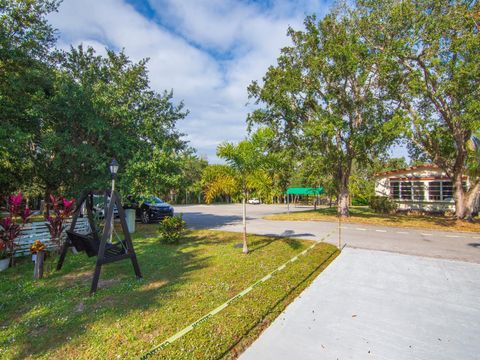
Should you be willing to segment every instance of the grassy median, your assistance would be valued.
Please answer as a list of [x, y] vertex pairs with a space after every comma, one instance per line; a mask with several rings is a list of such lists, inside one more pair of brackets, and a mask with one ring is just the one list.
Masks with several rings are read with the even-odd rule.
[[[254, 236], [249, 237], [251, 253], [244, 256], [237, 244], [241, 243], [241, 234], [212, 231], [193, 231], [188, 233], [178, 246], [159, 244], [155, 225], [140, 226], [134, 241], [144, 279], [136, 280], [129, 261], [105, 265], [97, 294], [91, 298], [88, 294], [95, 258], [88, 258], [83, 254], [67, 256], [65, 267], [59, 272], [53, 271], [53, 263], [47, 263], [51, 268], [43, 280], [32, 281], [33, 266], [26, 258], [16, 266], [1, 273], [0, 296], [0, 358], [137, 358], [152, 348], [235, 295], [313, 243], [308, 241]], [[242, 298], [236, 300], [227, 308], [157, 354], [155, 358], [173, 358], [198, 359], [235, 358], [295, 297], [339, 254], [335, 247], [322, 243]]]
[[[355, 223], [373, 225], [403, 227], [449, 231], [480, 232], [480, 219], [477, 217], [471, 222], [456, 219], [452, 216], [432, 215], [398, 214], [379, 214], [374, 212], [368, 207], [360, 206], [362, 207], [350, 207], [350, 217], [342, 219], [343, 222]], [[334, 207], [330, 208], [324, 208], [313, 210], [270, 215], [264, 218], [268, 220], [321, 221], [338, 221], [336, 214], [337, 209]]]

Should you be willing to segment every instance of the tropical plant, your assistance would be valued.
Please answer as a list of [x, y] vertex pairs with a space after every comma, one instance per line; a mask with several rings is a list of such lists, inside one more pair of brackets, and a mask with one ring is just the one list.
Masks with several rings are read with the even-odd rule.
[[[26, 223], [31, 215], [30, 209], [28, 208], [28, 204], [22, 207], [23, 197], [20, 192], [16, 195], [10, 195], [7, 200], [7, 208], [9, 213], [8, 216], [0, 220], [0, 240], [3, 245], [3, 250], [11, 259], [11, 264], [14, 265], [14, 257], [16, 250], [16, 240], [20, 234], [22, 228]], [[21, 219], [21, 224], [18, 224], [15, 220], [19, 218]]]
[[264, 152], [259, 137], [254, 133], [251, 139], [241, 141], [237, 144], [225, 142], [217, 147], [217, 155], [225, 160], [229, 165], [233, 171], [233, 176], [230, 178], [224, 178], [225, 185], [232, 187], [238, 185], [242, 199], [242, 212], [243, 234], [243, 253], [248, 254], [246, 212], [246, 203], [249, 191], [248, 184], [249, 176], [251, 176], [260, 169], [264, 160]]
[[50, 197], [50, 202], [51, 210], [55, 216], [50, 216], [50, 212], [45, 215], [46, 224], [49, 230], [52, 242], [56, 247], [58, 250], [62, 244], [62, 234], [65, 229], [66, 225], [66, 220], [71, 217], [74, 210], [75, 199], [68, 200], [65, 198], [56, 197], [51, 194]]
[[4, 241], [0, 239], [0, 260], [2, 260], [8, 258], [7, 246], [5, 242]]
[[234, 170], [230, 167], [226, 165], [216, 164], [211, 164], [206, 167], [202, 173], [201, 184], [203, 191], [204, 199], [207, 204], [217, 201], [221, 197], [228, 202], [233, 199], [236, 200], [240, 193], [240, 186], [237, 181]]

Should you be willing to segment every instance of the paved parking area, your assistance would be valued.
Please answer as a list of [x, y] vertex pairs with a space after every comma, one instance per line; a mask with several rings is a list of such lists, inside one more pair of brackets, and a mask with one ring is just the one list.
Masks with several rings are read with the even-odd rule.
[[318, 359], [433, 359], [480, 359], [480, 264], [405, 255], [379, 251], [345, 248], [341, 255], [266, 329], [259, 338], [239, 359], [245, 360]]

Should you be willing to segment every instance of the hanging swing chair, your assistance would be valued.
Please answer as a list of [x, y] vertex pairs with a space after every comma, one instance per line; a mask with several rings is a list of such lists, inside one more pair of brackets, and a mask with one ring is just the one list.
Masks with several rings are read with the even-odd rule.
[[[109, 190], [103, 191], [84, 190], [76, 202], [76, 206], [70, 227], [66, 232], [67, 236], [66, 240], [62, 248], [60, 257], [57, 267], [57, 271], [62, 268], [68, 250], [71, 246], [79, 252], [85, 252], [89, 258], [96, 255], [97, 259], [90, 292], [90, 294], [96, 293], [102, 265], [126, 259], [130, 259], [135, 273], [138, 279], [142, 277], [125, 217], [125, 213], [118, 192]], [[105, 223], [101, 236], [97, 230], [94, 218], [94, 195], [104, 195]], [[86, 209], [87, 216], [91, 231], [89, 234], [81, 234], [74, 231], [77, 221], [83, 207]], [[125, 239], [120, 239], [113, 226], [114, 208], [118, 209], [118, 213], [123, 234]], [[119, 241], [113, 243], [109, 242], [114, 232]], [[110, 198], [109, 202], [106, 200]]]

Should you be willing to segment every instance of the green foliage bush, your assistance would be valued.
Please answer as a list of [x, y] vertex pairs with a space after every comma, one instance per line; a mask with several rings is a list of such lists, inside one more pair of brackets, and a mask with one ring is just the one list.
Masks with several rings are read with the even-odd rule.
[[364, 198], [359, 197], [357, 198], [353, 198], [352, 201], [352, 206], [365, 206], [369, 205], [369, 200]]
[[161, 237], [160, 241], [165, 244], [177, 244], [179, 241], [186, 228], [186, 223], [183, 219], [183, 217], [180, 213], [180, 216], [166, 217], [160, 222], [159, 227], [159, 232]]
[[395, 212], [398, 206], [395, 202], [390, 199], [390, 198], [382, 196], [374, 196], [370, 198], [370, 207], [374, 212], [379, 213], [387, 214]]

